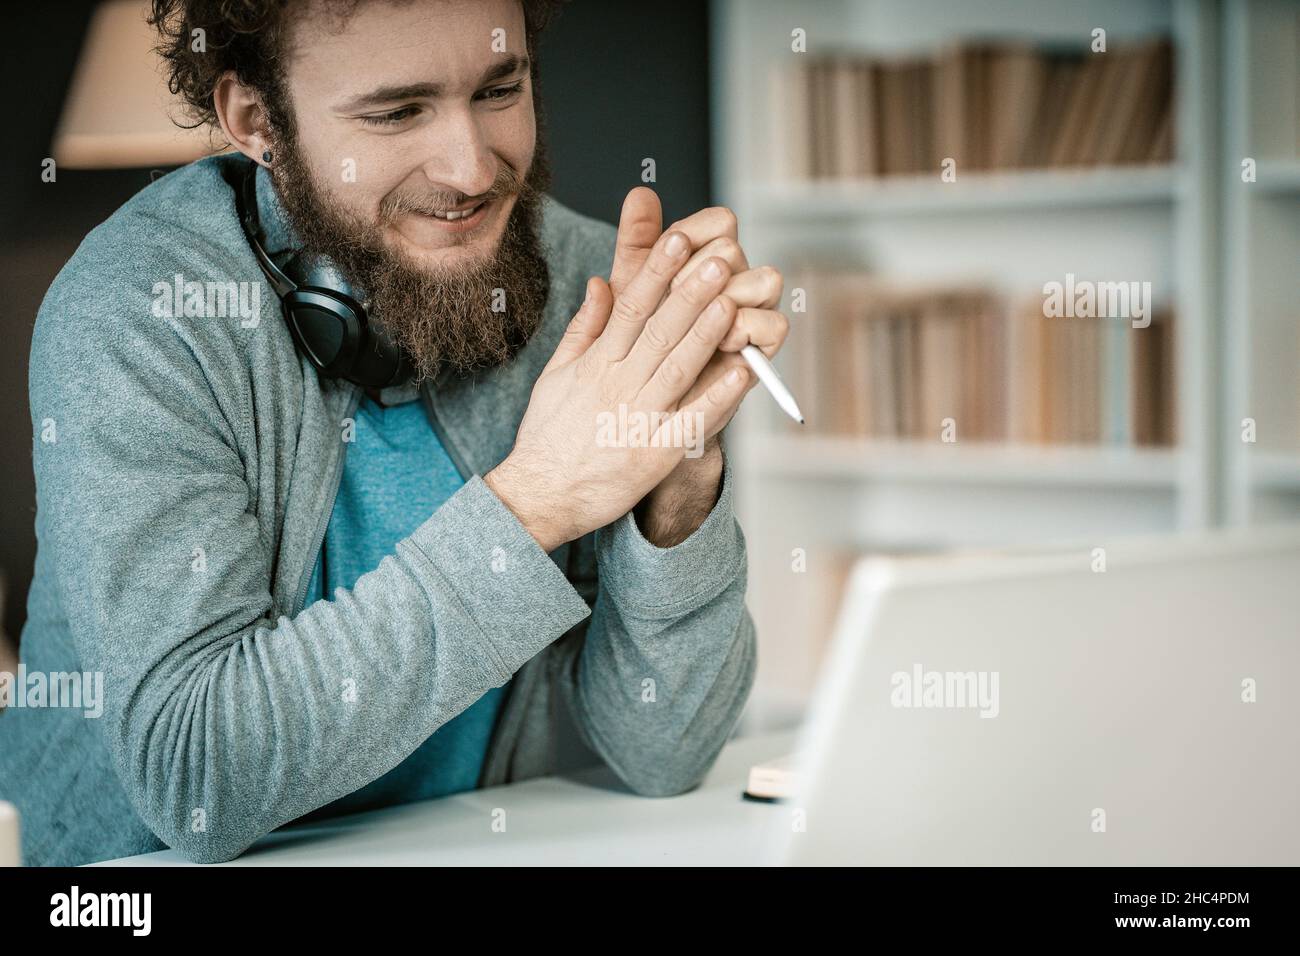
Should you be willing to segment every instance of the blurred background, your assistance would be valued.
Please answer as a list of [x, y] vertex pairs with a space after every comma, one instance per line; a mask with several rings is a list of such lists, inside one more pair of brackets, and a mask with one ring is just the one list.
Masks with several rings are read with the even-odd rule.
[[[757, 391], [731, 427], [741, 517], [750, 552], [749, 604], [759, 628], [761, 669], [745, 727], [762, 729], [793, 724], [808, 703], [853, 556], [1074, 543], [1098, 547], [1114, 536], [1285, 521], [1300, 518], [1300, 9], [1295, 0], [757, 0], [638, 4], [573, 0], [543, 41], [543, 90], [557, 199], [609, 222], [650, 157], [669, 220], [714, 202], [735, 208], [749, 259], [782, 267], [792, 334], [779, 362], [809, 421], [794, 427]], [[3, 181], [3, 420], [9, 442], [0, 525], [0, 568], [8, 577], [7, 632], [18, 634], [35, 547], [26, 364], [31, 325], [44, 290], [85, 233], [161, 170], [199, 156], [206, 143], [172, 133], [135, 0], [103, 4], [51, 4], [11, 15], [4, 66], [19, 102]], [[1045, 286], [1136, 291], [1127, 308], [1094, 317], [1050, 317]], [[58, 158], [58, 183], [41, 182], [41, 162]]]
[[[782, 368], [810, 420], [800, 429], [759, 396], [742, 410], [735, 436], [750, 557], [749, 601], [759, 628], [761, 685], [749, 717], [759, 727], [791, 724], [809, 701], [851, 557], [861, 553], [913, 554], [1006, 547], [1101, 546], [1119, 536], [1293, 520], [1300, 514], [1300, 73], [1300, 4], [1286, 0], [962, 0], [848, 0], [793, 6], [776, 0], [732, 0], [713, 6], [714, 196], [737, 209], [750, 258], [784, 265], [792, 330]], [[1150, 319], [1048, 317], [1046, 284], [1150, 283]]]

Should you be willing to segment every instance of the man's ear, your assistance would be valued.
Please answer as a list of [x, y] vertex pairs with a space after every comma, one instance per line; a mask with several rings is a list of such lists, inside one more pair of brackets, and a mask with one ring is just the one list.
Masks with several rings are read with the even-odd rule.
[[269, 126], [262, 104], [255, 92], [240, 82], [233, 71], [228, 71], [220, 77], [213, 91], [213, 105], [225, 137], [230, 144], [255, 162], [265, 165], [264, 153], [270, 149]]

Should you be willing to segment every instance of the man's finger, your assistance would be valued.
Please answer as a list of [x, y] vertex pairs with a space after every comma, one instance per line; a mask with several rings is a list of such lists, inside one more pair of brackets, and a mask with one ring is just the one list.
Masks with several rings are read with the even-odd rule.
[[609, 321], [595, 346], [608, 361], [620, 361], [625, 358], [641, 334], [647, 320], [658, 308], [669, 286], [671, 278], [685, 261], [689, 251], [688, 241], [682, 233], [671, 229], [657, 241], [641, 268], [621, 292], [614, 290], [615, 297]]
[[716, 257], [724, 259], [729, 265], [734, 275], [746, 272], [750, 267], [744, 252], [737, 241], [729, 236], [721, 236], [707, 242], [696, 251], [673, 279], [672, 288], [676, 287], [694, 272], [695, 268], [708, 258]]
[[776, 307], [780, 301], [783, 289], [783, 275], [772, 266], [761, 266], [733, 275], [724, 291], [739, 307], [746, 308], [771, 309]]
[[543, 370], [543, 374], [553, 368], [564, 365], [583, 354], [604, 330], [613, 305], [613, 298], [608, 286], [601, 277], [591, 277], [587, 282], [585, 299], [578, 312], [569, 323], [554, 353]]
[[[625, 366], [629, 373], [642, 382], [649, 381], [666, 357], [693, 330], [699, 334], [702, 313], [719, 294], [729, 278], [729, 271], [725, 261], [711, 258], [708, 263], [714, 267], [711, 276], [709, 268], [703, 268], [671, 294], [651, 317], [626, 357]], [[730, 328], [735, 309], [734, 303], [724, 299], [722, 320], [715, 337], [710, 335], [704, 355], [705, 360], [716, 351], [717, 344]], [[670, 398], [676, 400], [698, 373], [697, 368], [682, 384], [677, 393]]]
[[[783, 289], [783, 277], [778, 270], [770, 266], [750, 268], [735, 273], [736, 266], [732, 264], [733, 274], [723, 292], [740, 308], [773, 309], [779, 304]], [[671, 288], [675, 289], [694, 271], [690, 264], [697, 257], [693, 256], [674, 278]], [[715, 246], [717, 242], [706, 245], [705, 249]]]
[[728, 207], [716, 206], [703, 209], [669, 226], [669, 230], [676, 229], [686, 234], [691, 241], [692, 249], [699, 249], [712, 240], [725, 237], [738, 241], [738, 221], [734, 213]]
[[[724, 296], [719, 295], [699, 316], [686, 333], [662, 359], [638, 396], [648, 407], [658, 409], [667, 408], [680, 403], [684, 395], [689, 393], [705, 368], [717, 351], [718, 344], [730, 328], [736, 307]], [[636, 357], [636, 350], [628, 361]]]
[[749, 343], [755, 345], [770, 358], [778, 351], [788, 335], [789, 321], [784, 314], [775, 310], [744, 308], [739, 310], [730, 329], [718, 346], [719, 350], [726, 352], [737, 352]]
[[[696, 430], [689, 432], [680, 430], [666, 434], [702, 434], [706, 437], [711, 437], [727, 424], [755, 378], [752, 372], [741, 363], [720, 376], [701, 394], [682, 406], [663, 428], [691, 428]], [[698, 421], [702, 427], [696, 429], [694, 423]]]
[[609, 283], [615, 297], [621, 295], [639, 271], [662, 232], [662, 206], [656, 193], [647, 187], [636, 187], [627, 194], [622, 207]]
[[[719, 206], [705, 208], [670, 225], [665, 231], [680, 231], [688, 238], [693, 255], [674, 280], [672, 287], [676, 287], [703, 260], [715, 255], [725, 259], [732, 265], [733, 272], [749, 268], [738, 242], [738, 227], [736, 215], [728, 208]], [[615, 295], [619, 294], [619, 288], [615, 287]]]

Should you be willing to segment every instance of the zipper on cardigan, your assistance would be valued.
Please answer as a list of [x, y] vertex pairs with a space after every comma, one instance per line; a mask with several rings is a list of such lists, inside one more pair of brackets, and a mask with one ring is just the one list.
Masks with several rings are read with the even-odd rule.
[[[340, 451], [334, 466], [332, 477], [332, 490], [327, 507], [319, 517], [313, 545], [309, 550], [307, 564], [300, 577], [297, 596], [290, 616], [294, 617], [304, 609], [312, 572], [320, 551], [340, 488], [347, 443], [343, 443], [345, 447]], [[360, 402], [361, 389], [352, 385], [352, 390], [345, 418], [354, 418]]]

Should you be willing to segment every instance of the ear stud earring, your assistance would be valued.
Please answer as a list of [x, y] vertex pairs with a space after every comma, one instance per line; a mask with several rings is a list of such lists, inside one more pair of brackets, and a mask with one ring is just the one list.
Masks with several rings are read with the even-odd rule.
[[270, 150], [264, 150], [262, 157], [263, 162], [269, 165], [272, 160], [272, 154]]

